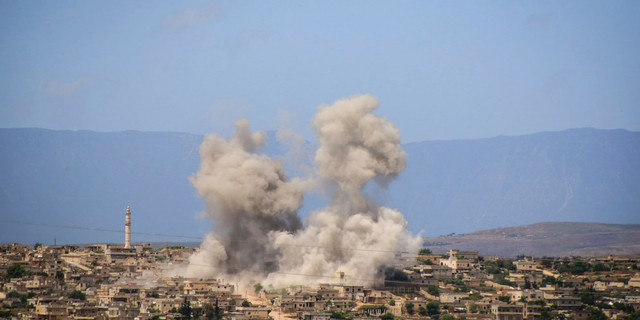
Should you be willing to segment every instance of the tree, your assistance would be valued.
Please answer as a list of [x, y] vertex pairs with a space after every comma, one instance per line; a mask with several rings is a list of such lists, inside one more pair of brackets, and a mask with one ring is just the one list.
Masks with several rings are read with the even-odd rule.
[[236, 301], [235, 299], [231, 299], [229, 302], [230, 307], [231, 306], [235, 306], [236, 305]]
[[75, 290], [69, 294], [68, 297], [72, 299], [75, 299], [82, 300], [82, 301], [86, 300], [86, 294], [79, 290]]
[[394, 315], [390, 313], [386, 313], [380, 316], [379, 317], [379, 318], [384, 319], [394, 319]]
[[203, 306], [204, 311], [205, 315], [208, 320], [212, 320], [214, 317], [214, 306], [210, 303], [205, 303]]
[[57, 280], [62, 281], [64, 280], [65, 276], [64, 272], [60, 271], [56, 271], [56, 275], [55, 276]]
[[424, 248], [419, 250], [419, 255], [428, 255], [432, 254], [432, 251], [430, 249]]
[[579, 295], [580, 298], [582, 303], [586, 305], [594, 305], [595, 303], [595, 290], [592, 288], [586, 288], [581, 291]]
[[241, 307], [250, 307], [251, 305], [251, 304], [248, 300], [244, 300], [246, 301], [243, 301], [241, 305], [243, 306]]
[[531, 283], [528, 279], [529, 278], [525, 278], [525, 280], [524, 284], [523, 289], [530, 289], [532, 288]]
[[550, 320], [552, 319], [551, 316], [546, 308], [542, 310], [541, 313], [540, 318], [539, 316], [538, 320]]
[[435, 296], [439, 296], [439, 290], [438, 286], [434, 285], [429, 285], [427, 288], [427, 292], [431, 295]]
[[192, 308], [190, 302], [187, 298], [186, 295], [184, 299], [184, 300], [179, 310], [178, 311], [187, 319], [191, 319], [192, 315]]
[[395, 300], [391, 299], [393, 300], [390, 300], [389, 305], [391, 306], [395, 306]]
[[254, 290], [257, 295], [260, 291], [262, 291], [264, 287], [259, 283], [256, 283], [258, 284], [254, 285]]
[[419, 307], [418, 309], [418, 313], [422, 316], [426, 316], [427, 314], [427, 310], [423, 307]]
[[440, 313], [440, 308], [438, 303], [436, 302], [429, 302], [427, 305], [426, 309], [429, 316], [439, 315]]
[[627, 319], [630, 320], [640, 320], [640, 311], [636, 311], [631, 313], [630, 314]]
[[216, 320], [220, 320], [222, 317], [222, 312], [220, 306], [219, 308], [218, 298], [216, 298], [216, 302], [214, 308], [214, 317]]
[[596, 308], [589, 306], [588, 308], [587, 306], [587, 311], [591, 312], [591, 314], [588, 318], [588, 320], [606, 320], [607, 318], [605, 314], [598, 308]]
[[39, 242], [34, 245], [34, 250], [37, 250], [38, 248], [43, 246], [41, 242], [40, 244]]
[[593, 270], [594, 272], [605, 271], [610, 271], [610, 268], [608, 267], [604, 264], [600, 262], [598, 262], [593, 266]]
[[469, 309], [469, 312], [474, 313], [478, 312], [478, 305], [474, 303], [473, 305], [472, 303]]
[[406, 303], [405, 304], [405, 308], [408, 314], [409, 313], [411, 315], [415, 312], [414, 308], [414, 304], [410, 302]]
[[21, 266], [17, 264], [12, 264], [7, 270], [7, 276], [10, 278], [21, 278], [27, 274], [27, 271]]

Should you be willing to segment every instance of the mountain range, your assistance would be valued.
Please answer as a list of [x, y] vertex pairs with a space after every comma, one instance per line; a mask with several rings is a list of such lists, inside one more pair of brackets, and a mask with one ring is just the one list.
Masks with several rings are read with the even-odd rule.
[[[467, 233], [483, 229], [511, 227], [546, 221], [594, 222], [620, 224], [640, 223], [640, 132], [584, 128], [517, 136], [501, 136], [487, 139], [417, 142], [402, 145], [408, 154], [408, 167], [386, 190], [371, 184], [364, 190], [377, 202], [398, 209], [405, 214], [411, 231], [432, 237], [454, 233]], [[109, 133], [22, 128], [0, 130], [0, 220], [0, 242], [61, 243], [122, 242], [125, 207], [131, 204], [133, 241], [192, 241], [181, 238], [135, 234], [139, 232], [179, 235], [197, 238], [207, 233], [214, 222], [200, 218], [203, 203], [189, 183], [188, 177], [199, 169], [198, 147], [204, 137], [187, 133], [130, 131]], [[268, 132], [269, 139], [262, 152], [284, 160], [287, 148], [275, 139], [275, 132]], [[322, 195], [310, 195], [300, 213], [304, 218], [312, 210], [323, 206], [326, 202]], [[80, 229], [10, 223], [5, 220], [33, 222], [39, 224], [72, 226]], [[306, 149], [312, 152], [314, 145], [309, 143]]]

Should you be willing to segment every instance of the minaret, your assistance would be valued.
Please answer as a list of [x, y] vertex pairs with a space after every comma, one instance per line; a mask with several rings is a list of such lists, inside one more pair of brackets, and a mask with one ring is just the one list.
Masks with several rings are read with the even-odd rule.
[[131, 232], [130, 228], [131, 224], [131, 214], [130, 210], [129, 205], [127, 207], [125, 223], [125, 248], [131, 248]]

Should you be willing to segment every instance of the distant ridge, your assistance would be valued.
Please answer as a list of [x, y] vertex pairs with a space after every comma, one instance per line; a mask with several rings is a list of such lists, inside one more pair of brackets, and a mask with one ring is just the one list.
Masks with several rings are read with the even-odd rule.
[[512, 257], [522, 254], [535, 257], [548, 256], [562, 257], [569, 256], [599, 256], [613, 254], [617, 255], [630, 254], [640, 254], [640, 224], [615, 224], [572, 222], [542, 222], [536, 224], [514, 227], [482, 230], [460, 235], [453, 234], [439, 237], [425, 238], [425, 246], [438, 253], [442, 253], [450, 249], [471, 250], [478, 250], [480, 255], [492, 255]]
[[[531, 224], [543, 221], [585, 221], [605, 223], [640, 224], [640, 132], [584, 128], [519, 136], [503, 136], [476, 140], [424, 141], [402, 145], [408, 153], [408, 167], [385, 191], [371, 185], [366, 190], [374, 200], [403, 212], [411, 230], [428, 236]], [[0, 129], [0, 214], [4, 219], [123, 230], [125, 206], [131, 203], [133, 231], [175, 234], [200, 237], [210, 231], [213, 222], [200, 218], [203, 203], [189, 183], [188, 177], [198, 170], [201, 135], [172, 132], [150, 132], [130, 131], [109, 133], [86, 131], [64, 131], [25, 128], [21, 129]], [[55, 237], [58, 243], [121, 242], [125, 235], [87, 231], [4, 224], [0, 225], [0, 242], [53, 243]], [[287, 149], [275, 140], [275, 132], [270, 132], [264, 153], [283, 159]], [[323, 205], [320, 195], [309, 196], [301, 212], [302, 216]], [[134, 234], [131, 241], [176, 241], [159, 237], [141, 237]]]

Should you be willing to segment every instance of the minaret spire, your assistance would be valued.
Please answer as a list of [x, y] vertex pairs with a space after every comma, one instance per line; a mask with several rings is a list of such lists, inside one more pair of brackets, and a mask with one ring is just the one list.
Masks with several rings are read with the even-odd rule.
[[131, 222], [131, 214], [129, 205], [127, 205], [126, 215], [125, 222], [125, 243], [124, 247], [127, 248], [131, 248], [131, 228], [130, 230]]

